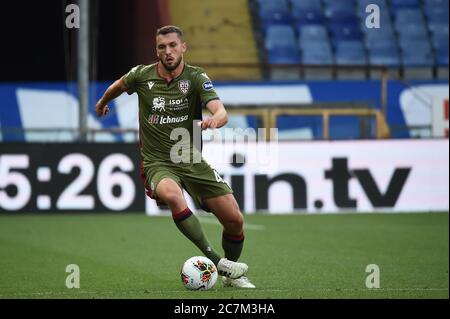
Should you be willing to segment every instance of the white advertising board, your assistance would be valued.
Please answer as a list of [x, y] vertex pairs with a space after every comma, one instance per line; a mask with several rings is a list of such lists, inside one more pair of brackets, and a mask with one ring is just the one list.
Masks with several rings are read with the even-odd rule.
[[[383, 141], [292, 142], [281, 142], [276, 145], [252, 144], [237, 143], [233, 144], [206, 144], [203, 151], [204, 158], [222, 175], [224, 180], [232, 187], [242, 210], [246, 213], [265, 212], [275, 214], [283, 214], [296, 212], [311, 213], [368, 212], [412, 212], [449, 211], [449, 147], [448, 140], [387, 140]], [[247, 162], [238, 166], [229, 164], [234, 153], [245, 157]], [[147, 214], [158, 214], [159, 210], [153, 201], [147, 201]]]

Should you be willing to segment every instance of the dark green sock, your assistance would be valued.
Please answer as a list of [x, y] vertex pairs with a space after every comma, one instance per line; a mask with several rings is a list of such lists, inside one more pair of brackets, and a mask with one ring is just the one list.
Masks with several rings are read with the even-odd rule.
[[232, 261], [237, 261], [239, 258], [241, 254], [243, 248], [244, 240], [244, 234], [238, 235], [240, 236], [235, 236], [229, 235], [224, 232], [223, 234], [222, 241], [222, 246], [224, 250], [225, 254], [225, 258], [226, 258]]
[[203, 252], [203, 254], [217, 265], [219, 261], [222, 257], [214, 251], [207, 238], [197, 217], [193, 214], [189, 208], [180, 213], [172, 215], [178, 229], [192, 242]]

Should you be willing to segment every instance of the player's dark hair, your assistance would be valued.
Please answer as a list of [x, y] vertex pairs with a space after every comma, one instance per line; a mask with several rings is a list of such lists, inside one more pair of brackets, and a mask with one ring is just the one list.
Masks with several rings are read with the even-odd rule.
[[166, 35], [172, 33], [176, 33], [180, 39], [183, 39], [183, 31], [179, 27], [171, 25], [167, 25], [169, 26], [160, 27], [162, 28], [157, 29], [156, 36], [161, 35]]

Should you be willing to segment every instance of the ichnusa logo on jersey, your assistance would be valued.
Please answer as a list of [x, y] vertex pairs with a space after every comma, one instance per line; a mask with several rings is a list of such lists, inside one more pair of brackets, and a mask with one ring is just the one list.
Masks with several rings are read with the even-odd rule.
[[179, 117], [163, 116], [152, 114], [151, 114], [148, 119], [149, 124], [153, 125], [157, 125], [157, 124], [161, 125], [170, 124], [174, 124], [184, 122], [188, 120], [188, 115], [183, 116]]
[[153, 125], [157, 124], [159, 121], [160, 116], [158, 115], [153, 114], [149, 116], [148, 122]]

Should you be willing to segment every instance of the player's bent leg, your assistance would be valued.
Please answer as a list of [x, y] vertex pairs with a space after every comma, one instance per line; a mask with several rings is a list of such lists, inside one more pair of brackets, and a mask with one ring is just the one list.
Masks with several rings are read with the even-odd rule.
[[[233, 196], [227, 196], [224, 194], [229, 194], [233, 192], [226, 183], [217, 180], [217, 173], [205, 162], [197, 165], [193, 165], [187, 173], [183, 177], [183, 185], [196, 202], [198, 204], [209, 211], [213, 211], [218, 217], [225, 229], [224, 233], [234, 236], [239, 237], [239, 243], [233, 243], [233, 245], [225, 248], [226, 258], [221, 258], [217, 264], [218, 273], [231, 279], [241, 278], [247, 272], [248, 266], [244, 263], [233, 261], [238, 259], [241, 250], [243, 239], [243, 220], [236, 202]], [[224, 210], [222, 206], [226, 207]]]
[[244, 221], [243, 216], [235, 199], [231, 193], [227, 195], [221, 196], [215, 198], [205, 199], [204, 203], [208, 206], [224, 227], [222, 239], [222, 246], [224, 250], [226, 258], [233, 261], [237, 261], [241, 254], [245, 238], [243, 229]]
[[183, 211], [187, 206], [187, 204], [180, 187], [177, 182], [170, 178], [163, 178], [158, 184], [156, 190], [156, 194], [158, 198], [165, 202], [169, 207], [172, 212], [172, 214], [176, 214]]
[[[204, 204], [212, 211], [224, 227], [222, 239], [222, 244], [225, 254], [224, 267], [218, 267], [219, 272], [223, 277], [223, 283], [225, 287], [248, 288], [255, 288], [255, 286], [251, 283], [247, 277], [243, 276], [248, 271], [248, 266], [244, 263], [237, 262], [241, 254], [244, 242], [244, 233], [243, 229], [244, 221], [243, 216], [235, 199], [232, 194], [231, 194], [203, 200]], [[235, 261], [228, 267], [226, 267], [226, 263], [231, 261]], [[234, 268], [232, 273], [226, 268]]]
[[243, 229], [244, 221], [243, 216], [235, 199], [232, 194], [227, 194], [219, 197], [204, 199], [203, 201], [211, 210], [221, 223], [224, 227], [224, 231], [228, 234], [232, 236], [239, 236], [243, 234]]
[[217, 266], [221, 259], [220, 255], [214, 251], [205, 234], [198, 219], [187, 206], [186, 202], [181, 189], [179, 185], [171, 179], [167, 178], [159, 181], [156, 191], [157, 196], [165, 202], [170, 208], [172, 212], [172, 216], [177, 227], [182, 233], [202, 251], [204, 255], [213, 261]]

